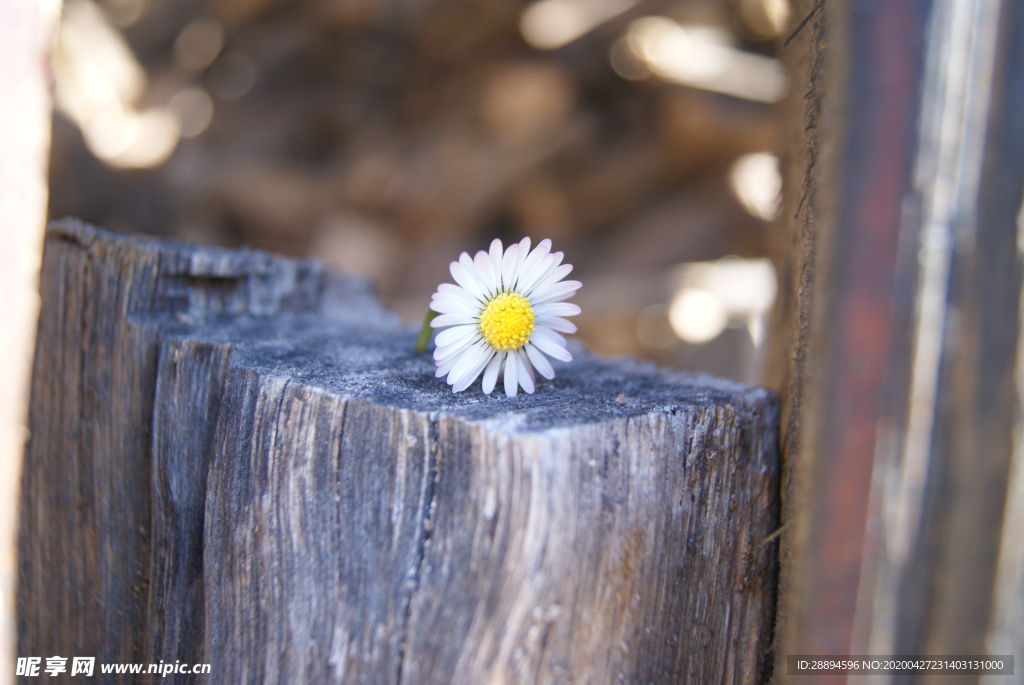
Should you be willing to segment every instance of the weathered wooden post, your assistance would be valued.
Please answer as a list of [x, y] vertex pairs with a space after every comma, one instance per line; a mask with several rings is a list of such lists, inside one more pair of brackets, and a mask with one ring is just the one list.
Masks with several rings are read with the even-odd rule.
[[413, 352], [414, 335], [378, 305], [362, 281], [332, 274], [314, 265], [251, 251], [228, 251], [119, 236], [66, 219], [50, 227], [42, 276], [43, 307], [34, 369], [20, 529], [19, 656], [97, 656], [97, 682], [125, 682], [124, 677], [99, 673], [103, 663], [210, 663], [210, 675], [173, 674], [174, 682], [247, 683], [753, 683], [766, 677], [774, 613], [778, 508], [778, 402], [769, 391], [627, 361], [607, 362], [582, 354], [532, 396], [455, 395], [433, 376], [431, 359]]

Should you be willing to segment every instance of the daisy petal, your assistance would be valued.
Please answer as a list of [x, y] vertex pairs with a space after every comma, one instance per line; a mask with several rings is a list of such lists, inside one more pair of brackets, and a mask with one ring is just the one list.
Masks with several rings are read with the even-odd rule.
[[[459, 262], [452, 262], [450, 265], [450, 273], [459, 285], [461, 286], [475, 298], [482, 301], [485, 298], [482, 289], [473, 277], [469, 274], [464, 265]], [[466, 256], [464, 252], [462, 256]]]
[[514, 288], [520, 276], [524, 262], [529, 255], [531, 242], [530, 237], [524, 237], [518, 244], [519, 248], [515, 265], [513, 269], [512, 281], [507, 287]]
[[562, 346], [556, 342], [546, 337], [536, 335], [537, 331], [545, 329], [536, 329], [531, 337], [531, 343], [539, 350], [548, 356], [561, 361], [566, 362], [571, 361], [572, 357], [570, 353]]
[[548, 270], [537, 282], [531, 290], [539, 291], [560, 281], [568, 275], [574, 267], [570, 264], [566, 264]]
[[489, 254], [493, 277], [495, 282], [495, 288], [498, 292], [503, 289], [502, 275], [503, 255], [502, 242], [498, 239], [494, 239], [490, 245]]
[[519, 249], [519, 244], [512, 244], [505, 252], [501, 263], [502, 275], [502, 287], [506, 289], [510, 288], [515, 284], [516, 269], [518, 265]]
[[517, 379], [519, 384], [527, 394], [533, 394], [535, 390], [533, 380], [530, 375], [528, 369], [527, 364], [519, 353], [520, 351], [512, 352], [517, 368]]
[[546, 239], [541, 241], [535, 249], [530, 253], [521, 266], [515, 288], [521, 292], [525, 292], [529, 289], [523, 287], [528, 283], [532, 285], [540, 275], [545, 266], [551, 243], [550, 239]]
[[468, 291], [459, 285], [448, 283], [440, 283], [438, 289], [435, 295], [441, 294], [452, 295], [463, 297], [471, 301], [478, 301]]
[[564, 281], [546, 287], [543, 291], [536, 292], [530, 297], [531, 305], [535, 306], [560, 301], [573, 296], [581, 285], [578, 281]]
[[577, 329], [576, 325], [566, 319], [557, 317], [539, 317], [535, 320], [538, 327], [543, 326], [551, 330], [571, 334], [576, 333]]
[[578, 315], [581, 311], [580, 307], [575, 304], [562, 302], [556, 302], [537, 306], [534, 306], [535, 316], [539, 318], [544, 317], [552, 317], [557, 316], [561, 317]]
[[488, 364], [496, 352], [490, 348], [483, 348], [477, 355], [474, 363], [466, 373], [458, 384], [453, 385], [453, 392], [460, 392], [470, 386], [476, 379]]
[[476, 371], [476, 375], [470, 376], [480, 359], [480, 355], [476, 353], [479, 350], [470, 350], [459, 361], [447, 379], [447, 384], [452, 385], [452, 392], [461, 392], [469, 386], [480, 372]]
[[445, 363], [450, 359], [459, 356], [479, 339], [474, 337], [470, 337], [448, 345], [435, 348], [433, 355], [436, 363], [441, 364]]
[[536, 383], [536, 375], [527, 355], [524, 348], [520, 348], [520, 350], [518, 351], [530, 378], [531, 382]]
[[545, 356], [533, 345], [528, 343], [523, 349], [525, 349], [529, 359], [540, 374], [549, 380], [555, 378], [555, 371]]
[[496, 284], [494, 278], [494, 274], [488, 253], [482, 251], [478, 251], [474, 259], [474, 265], [477, 277], [484, 289], [485, 294], [489, 297], [493, 295], [496, 291]]
[[552, 278], [554, 273], [567, 273], [573, 269], [571, 265], [558, 266], [562, 263], [564, 256], [563, 252], [550, 253], [544, 265], [530, 289], [534, 289], [545, 283], [553, 282], [561, 278]]
[[[491, 350], [479, 345], [475, 345], [461, 355], [459, 360], [448, 375], [447, 382], [453, 386], [453, 391], [457, 392], [466, 387], [474, 380], [489, 359], [488, 354]], [[462, 385], [463, 381], [471, 375], [469, 381]], [[477, 373], [472, 373], [475, 368]]]
[[475, 313], [479, 311], [483, 303], [468, 292], [457, 285], [452, 285], [453, 291], [439, 291], [432, 294], [431, 302], [440, 302], [442, 301], [460, 304], [466, 309]]
[[[439, 378], [446, 375], [451, 371], [461, 358], [460, 354], [454, 354], [443, 361], [437, 360], [438, 366], [435, 372], [435, 377]], [[468, 349], [469, 345], [466, 345], [464, 349]]]
[[537, 259], [541, 259], [549, 254], [552, 242], [550, 239], [544, 239], [538, 243], [534, 250], [530, 252], [531, 255], [538, 254]]
[[517, 366], [511, 353], [506, 358], [504, 366], [504, 388], [507, 397], [514, 397], [517, 393]]
[[484, 295], [481, 299], [486, 301], [487, 297], [487, 291], [486, 286], [478, 272], [474, 259], [468, 253], [464, 252], [459, 256], [459, 262], [469, 276]]
[[476, 307], [480, 307], [481, 301], [469, 292], [460, 286], [448, 283], [444, 283], [438, 286], [438, 291], [433, 294], [432, 299], [452, 299], [464, 302], [468, 305]]
[[459, 314], [467, 316], [473, 316], [476, 312], [474, 308], [462, 301], [455, 299], [449, 299], [446, 295], [433, 300], [429, 306], [430, 309], [441, 314]]
[[549, 340], [564, 348], [567, 346], [567, 342], [565, 338], [558, 333], [546, 327], [537, 327], [531, 334], [531, 341], [536, 335], [536, 337]]
[[548, 297], [544, 299], [539, 301], [539, 304], [549, 304], [563, 301], [575, 296], [577, 290], [568, 290], [570, 291], [557, 295]]
[[526, 265], [521, 273], [519, 281], [517, 285], [517, 290], [522, 293], [529, 294], [541, 278], [553, 267], [558, 259], [556, 255], [548, 254], [541, 261]]
[[450, 326], [465, 325], [467, 324], [476, 326], [477, 322], [476, 317], [460, 313], [449, 313], [434, 318], [430, 323], [431, 328], [441, 328]]
[[470, 324], [468, 325], [459, 325], [445, 330], [437, 334], [435, 340], [435, 344], [439, 347], [447, 346], [463, 340], [467, 339], [475, 333], [478, 328], [474, 325]]
[[494, 389], [501, 366], [507, 353], [498, 351], [488, 363], [483, 375], [482, 388], [484, 394], [489, 395]]

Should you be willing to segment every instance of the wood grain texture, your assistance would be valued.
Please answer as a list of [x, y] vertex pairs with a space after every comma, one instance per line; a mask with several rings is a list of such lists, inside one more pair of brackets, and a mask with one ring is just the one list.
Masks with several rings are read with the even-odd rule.
[[825, 12], [815, 10], [819, 0], [795, 0], [791, 3], [793, 20], [809, 20], [780, 56], [793, 80], [791, 92], [782, 105], [786, 136], [782, 168], [784, 175], [782, 200], [778, 216], [771, 226], [771, 252], [778, 279], [778, 293], [775, 300], [761, 370], [764, 384], [780, 391], [780, 441], [782, 520], [785, 532], [780, 537], [780, 577], [775, 639], [776, 655], [775, 682], [784, 682], [786, 653], [794, 653], [778, 646], [788, 644], [801, 629], [804, 612], [799, 594], [807, 585], [807, 565], [801, 562], [805, 551], [806, 519], [801, 515], [814, 491], [808, 475], [814, 459], [802, 447], [805, 394], [815, 374], [808, 369], [808, 359], [814, 359], [814, 302], [819, 225], [828, 200], [822, 177], [832, 151], [828, 148], [832, 139], [823, 128], [826, 88], [825, 58], [829, 42]]
[[[336, 318], [382, 315], [364, 282], [337, 278], [313, 265], [254, 252], [229, 252], [120, 237], [68, 220], [53, 224], [47, 234], [41, 280], [45, 309], [41, 312], [33, 372], [19, 524], [18, 617], [18, 654], [96, 656], [99, 662], [140, 662], [148, 659], [149, 607], [163, 603], [178, 610], [187, 604], [185, 596], [149, 600], [150, 591], [161, 591], [150, 580], [150, 540], [169, 535], [175, 549], [151, 551], [185, 565], [198, 563], [186, 556], [187, 538], [157, 527], [165, 519], [152, 511], [153, 501], [174, 500], [171, 491], [153, 496], [152, 473], [162, 473], [151, 461], [160, 325], [182, 331], [229, 313], [258, 322], [282, 311], [333, 311]], [[182, 431], [197, 428], [183, 423]]]
[[213, 428], [219, 404], [229, 346], [170, 339], [160, 345], [153, 418], [152, 487], [152, 548], [147, 612], [151, 618], [147, 635], [151, 641], [146, 651], [152, 661], [197, 663], [202, 660], [204, 594], [202, 568], [197, 562], [203, 558], [203, 516]]
[[[828, 40], [807, 36], [808, 114], [813, 100], [821, 100], [820, 117], [805, 117], [807, 153], [793, 156], [809, 190], [802, 214], [782, 212], [784, 262], [779, 317], [782, 324], [771, 356], [783, 394], [786, 519], [778, 635], [778, 682], [846, 682], [846, 677], [832, 674], [785, 679], [786, 654], [1014, 654], [1020, 659], [1024, 630], [1024, 548], [1021, 544], [1021, 362], [1021, 201], [1024, 184], [1024, 41], [1024, 4], [999, 0], [902, 0], [882, 3], [857, 0], [829, 0], [820, 16]], [[928, 677], [900, 673], [877, 682], [917, 683]], [[1012, 681], [973, 675], [956, 681], [992, 684]], [[796, 266], [808, 263], [812, 279], [796, 279]], [[794, 250], [808, 225], [814, 242]]]
[[[771, 392], [711, 378], [672, 373], [628, 360], [603, 362], [580, 351], [532, 396], [483, 396], [477, 388], [457, 395], [433, 375], [432, 359], [413, 351], [414, 336], [375, 303], [362, 282], [333, 276], [308, 263], [119, 237], [70, 222], [50, 229], [44, 266], [45, 306], [33, 390], [33, 433], [22, 507], [20, 618], [21, 654], [96, 654], [101, 661], [212, 663], [209, 677], [171, 676], [170, 682], [249, 683], [368, 683], [757, 682], [766, 677], [775, 599], [776, 543], [764, 542], [778, 524], [778, 402]], [[106, 402], [90, 389], [106, 377]]]

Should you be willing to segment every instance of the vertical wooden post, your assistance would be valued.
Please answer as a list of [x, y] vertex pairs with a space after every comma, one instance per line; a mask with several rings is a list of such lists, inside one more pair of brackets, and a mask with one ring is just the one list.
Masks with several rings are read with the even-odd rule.
[[254, 252], [217, 250], [120, 237], [67, 220], [50, 229], [43, 269], [44, 306], [34, 371], [29, 444], [22, 500], [19, 617], [23, 653], [96, 656], [99, 663], [211, 663], [210, 675], [174, 674], [172, 682], [246, 683], [325, 682], [357, 683], [758, 682], [767, 678], [775, 599], [778, 508], [778, 405], [771, 391], [626, 361], [604, 362], [581, 352], [531, 396], [455, 394], [434, 375], [430, 355], [414, 353], [414, 335], [377, 304], [362, 281], [334, 276], [313, 265]]
[[[828, 39], [814, 44], [825, 65], [811, 95], [823, 100], [822, 114], [805, 138], [820, 136], [808, 163], [799, 215], [814, 234], [790, 285], [798, 301], [781, 320], [795, 324], [803, 311], [807, 334], [779, 346], [777, 354], [797, 359], [787, 403], [786, 433], [787, 519], [777, 677], [785, 682], [788, 654], [947, 654], [1022, 653], [1021, 556], [1015, 512], [1020, 512], [1019, 489], [1007, 499], [1007, 483], [1019, 470], [1019, 363], [1021, 271], [1018, 224], [1024, 178], [1024, 68], [1024, 4], [1011, 0], [830, 0], [815, 30]], [[846, 682], [846, 676], [801, 676], [798, 682]]]

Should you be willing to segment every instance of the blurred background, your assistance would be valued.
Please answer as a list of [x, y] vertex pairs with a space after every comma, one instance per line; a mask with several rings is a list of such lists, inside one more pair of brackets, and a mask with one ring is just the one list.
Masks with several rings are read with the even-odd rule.
[[404, 0], [68, 0], [64, 6], [54, 60], [54, 114], [49, 207], [50, 218], [73, 215], [110, 228], [232, 247], [247, 245], [295, 256], [307, 256], [375, 279], [383, 300], [411, 323], [422, 319], [437, 283], [451, 280], [446, 266], [462, 252], [485, 248], [492, 239], [551, 238], [584, 285], [577, 296], [579, 336], [597, 354], [643, 357], [667, 366], [757, 382], [758, 353], [777, 286], [768, 253], [768, 230], [780, 202], [779, 112], [791, 89], [777, 51], [794, 22], [787, 0]]

